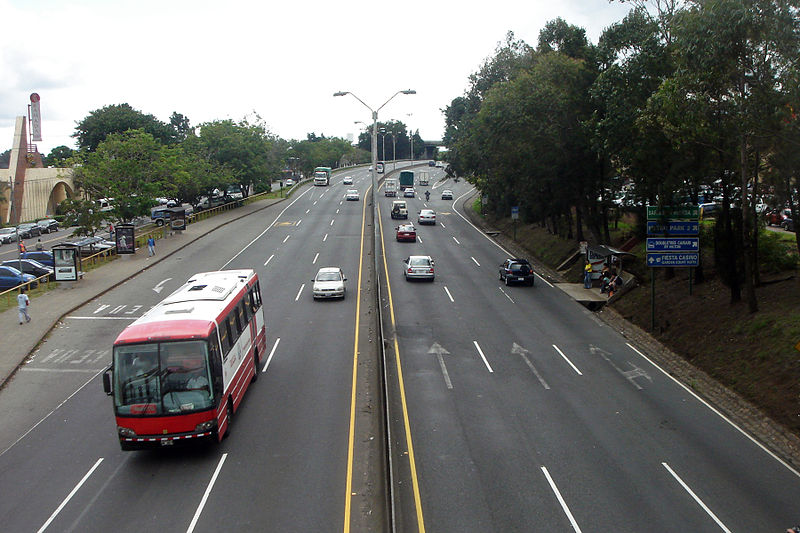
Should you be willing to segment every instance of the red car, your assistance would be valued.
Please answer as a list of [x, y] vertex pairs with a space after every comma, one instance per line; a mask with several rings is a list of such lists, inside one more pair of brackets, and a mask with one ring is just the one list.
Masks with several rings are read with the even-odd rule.
[[396, 241], [405, 241], [416, 242], [416, 232], [414, 226], [410, 224], [404, 224], [396, 227]]
[[791, 210], [787, 208], [785, 209], [773, 209], [769, 211], [765, 214], [765, 220], [767, 225], [782, 226], [783, 221], [787, 219], [791, 219]]

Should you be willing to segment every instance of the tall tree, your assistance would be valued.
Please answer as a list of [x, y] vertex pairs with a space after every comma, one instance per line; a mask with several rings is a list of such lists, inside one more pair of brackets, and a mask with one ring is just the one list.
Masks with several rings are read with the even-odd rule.
[[76, 125], [76, 132], [71, 136], [76, 138], [80, 149], [96, 150], [98, 146], [110, 133], [122, 133], [128, 130], [140, 129], [148, 133], [165, 144], [177, 141], [175, 129], [171, 126], [162, 122], [152, 115], [147, 115], [135, 109], [127, 103], [111, 105], [93, 111]]

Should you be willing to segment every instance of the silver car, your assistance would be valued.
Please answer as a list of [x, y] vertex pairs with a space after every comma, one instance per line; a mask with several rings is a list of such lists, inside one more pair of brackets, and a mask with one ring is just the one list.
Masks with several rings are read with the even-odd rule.
[[16, 242], [17, 238], [16, 228], [11, 227], [9, 228], [0, 228], [0, 243], [7, 243]]
[[423, 224], [427, 224], [436, 225], [436, 214], [434, 210], [428, 209], [424, 209], [419, 212], [418, 218], [418, 222], [421, 226]]
[[436, 262], [429, 256], [415, 255], [407, 257], [403, 262], [404, 266], [404, 275], [406, 280], [417, 279], [426, 279], [434, 282], [435, 272], [434, 267]]
[[323, 298], [340, 298], [344, 299], [346, 290], [344, 282], [348, 279], [343, 276], [342, 270], [338, 267], [324, 267], [319, 269], [318, 273], [313, 280], [312, 293], [314, 299]]

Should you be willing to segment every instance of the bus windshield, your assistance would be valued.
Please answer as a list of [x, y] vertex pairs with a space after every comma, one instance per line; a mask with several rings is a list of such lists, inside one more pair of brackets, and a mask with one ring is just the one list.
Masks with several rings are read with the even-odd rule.
[[214, 402], [207, 345], [205, 341], [192, 340], [115, 346], [113, 372], [115, 407], [118, 414], [162, 416], [206, 409], [213, 406]]

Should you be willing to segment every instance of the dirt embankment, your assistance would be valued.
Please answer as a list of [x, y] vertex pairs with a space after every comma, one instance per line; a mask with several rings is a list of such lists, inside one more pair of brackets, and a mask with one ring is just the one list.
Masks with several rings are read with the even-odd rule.
[[[778, 274], [757, 289], [759, 313], [750, 314], [745, 303], [730, 304], [730, 292], [714, 274], [713, 268], [706, 268], [706, 281], [693, 285], [690, 296], [688, 273], [685, 269], [676, 269], [673, 279], [665, 279], [663, 271], [656, 275], [656, 329], [651, 331], [651, 290], [648, 278], [596, 314], [604, 321], [642, 349], [663, 368], [697, 393], [740, 427], [753, 435], [786, 461], [800, 469], [800, 353], [794, 348], [800, 339], [800, 279], [792, 272]], [[554, 281], [580, 281], [581, 264], [563, 272], [555, 271], [556, 267], [576, 249], [576, 244], [556, 237], [536, 226], [517, 225], [515, 240], [512, 220], [486, 220], [471, 209], [473, 198], [463, 203], [464, 212], [476, 226], [493, 234], [495, 239], [512, 253], [529, 259], [542, 275]]]

